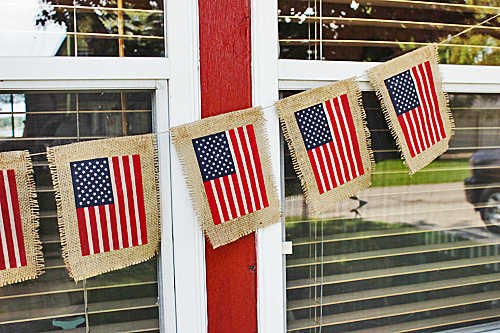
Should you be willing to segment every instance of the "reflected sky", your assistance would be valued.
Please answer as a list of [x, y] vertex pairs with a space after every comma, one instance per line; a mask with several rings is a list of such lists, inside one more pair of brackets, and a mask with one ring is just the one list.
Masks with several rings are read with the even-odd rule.
[[66, 26], [51, 22], [47, 22], [44, 26], [36, 25], [36, 18], [42, 9], [51, 10], [51, 6], [43, 5], [40, 0], [0, 0], [0, 46], [0, 57], [11, 56], [54, 56], [64, 40], [66, 36]]

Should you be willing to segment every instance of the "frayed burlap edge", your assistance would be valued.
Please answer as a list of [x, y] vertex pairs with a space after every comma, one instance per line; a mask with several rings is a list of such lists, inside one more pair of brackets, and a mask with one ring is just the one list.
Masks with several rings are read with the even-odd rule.
[[[193, 206], [200, 227], [214, 248], [230, 243], [247, 234], [281, 221], [282, 215], [277, 189], [271, 166], [269, 146], [262, 109], [259, 107], [242, 110], [207, 118], [187, 124], [171, 128], [171, 138], [176, 148], [177, 154], [181, 164]], [[223, 223], [215, 225], [213, 221], [192, 141], [192, 139], [244, 126], [249, 124], [253, 124], [257, 143], [269, 206], [262, 209]]]
[[30, 156], [28, 151], [13, 151], [0, 153], [0, 169], [4, 170], [9, 169], [13, 169], [15, 173], [22, 227], [27, 262], [26, 266], [8, 269], [0, 271], [0, 287], [11, 284], [37, 278], [40, 275], [44, 273], [44, 263], [42, 251], [42, 245], [39, 236], [39, 209], [33, 174], [33, 167]]
[[[156, 139], [154, 134], [140, 135], [77, 143], [61, 146], [47, 148], [47, 156], [54, 186], [57, 209], [57, 216], [61, 241], [63, 258], [70, 277], [77, 282], [101, 274], [131, 266], [149, 260], [159, 251], [161, 218], [161, 210], [159, 186], [159, 166]], [[69, 162], [81, 160], [134, 154], [141, 154], [141, 170], [143, 182], [148, 240], [147, 244], [86, 256], [82, 256], [78, 230], [75, 204]]]
[[[439, 156], [446, 152], [449, 146], [449, 140], [453, 137], [455, 124], [449, 105], [448, 96], [442, 89], [443, 78], [439, 66], [439, 58], [437, 50], [438, 44], [431, 44], [377, 66], [367, 71], [367, 74], [376, 91], [377, 96], [380, 100], [382, 109], [387, 123], [392, 135], [394, 137], [404, 163], [410, 169], [409, 174], [412, 175], [422, 168], [426, 166]], [[426, 61], [430, 61], [439, 107], [439, 112], [441, 116], [446, 135], [445, 138], [416, 156], [412, 157], [409, 149], [405, 141], [404, 134], [400, 125], [388, 91], [383, 80], [405, 71]]]
[[[374, 158], [371, 146], [370, 133], [367, 126], [365, 110], [362, 105], [361, 92], [357, 81], [352, 78], [347, 80], [337, 82], [322, 87], [309, 90], [286, 98], [275, 103], [282, 125], [282, 129], [290, 150], [295, 171], [299, 177], [306, 201], [315, 213], [320, 213], [332, 207], [340, 201], [352, 196], [371, 185], [371, 175], [375, 166]], [[327, 192], [320, 194], [319, 190], [303, 139], [295, 117], [295, 112], [340, 96], [347, 94], [350, 108], [355, 126], [363, 166], [364, 174]]]

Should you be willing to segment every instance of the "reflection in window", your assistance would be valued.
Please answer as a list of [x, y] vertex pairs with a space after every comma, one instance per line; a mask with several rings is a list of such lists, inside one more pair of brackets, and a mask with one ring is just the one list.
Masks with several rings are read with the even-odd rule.
[[160, 57], [165, 56], [164, 17], [163, 1], [129, 0], [20, 0], [9, 2], [0, 2], [0, 42], [3, 46], [0, 50], [0, 56], [73, 56]]
[[[279, 0], [278, 20], [279, 24], [280, 58], [292, 59], [370, 61], [382, 62], [429, 43], [446, 41], [450, 37], [497, 14], [500, 9], [500, 0], [489, 1], [484, 6], [482, 1], [409, 1], [399, 0], [391, 1], [321, 0], [317, 1]], [[477, 28], [450, 41], [439, 48], [442, 63], [459, 64], [499, 65], [500, 41], [498, 33], [500, 20], [497, 18]]]
[[[18, 283], [0, 288], [0, 332], [40, 332], [76, 328], [80, 331], [105, 332], [150, 332], [159, 330], [157, 262], [156, 258], [134, 266], [104, 274], [76, 283], [69, 276], [62, 259], [54, 190], [47, 160], [44, 154], [32, 155], [37, 196], [40, 210], [40, 225], [39, 229], [46, 270], [38, 279]], [[32, 153], [44, 153], [47, 147], [92, 139], [148, 133], [152, 132], [152, 91], [103, 92], [76, 92], [0, 94], [0, 151], [27, 149]]]
[[[492, 94], [450, 94], [450, 105], [457, 126], [448, 151], [428, 166], [410, 177], [387, 126], [376, 95], [372, 92], [364, 92], [363, 97], [376, 163], [371, 186], [354, 197], [343, 200], [324, 213], [316, 215], [306, 205], [298, 178], [295, 174], [289, 153], [285, 147], [285, 191], [286, 239], [293, 242], [293, 254], [286, 259], [287, 299], [287, 331], [308, 332], [351, 332], [437, 331], [500, 320], [500, 314], [500, 112], [500, 96]], [[293, 92], [284, 92], [285, 97]]]
[[25, 102], [24, 95], [20, 94], [0, 94], [0, 137], [18, 137], [22, 136], [24, 132], [25, 110]]

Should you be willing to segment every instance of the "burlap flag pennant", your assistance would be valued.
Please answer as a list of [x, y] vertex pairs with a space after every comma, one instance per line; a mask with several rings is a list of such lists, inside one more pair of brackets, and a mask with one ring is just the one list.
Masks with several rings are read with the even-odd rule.
[[157, 151], [155, 136], [152, 134], [83, 142], [48, 148], [47, 153], [55, 189], [60, 233], [63, 250], [63, 257], [71, 277], [76, 281], [146, 261], [157, 253], [160, 239], [160, 206]]
[[366, 115], [361, 103], [361, 94], [357, 81], [349, 79], [306, 91], [281, 100], [275, 103], [282, 125], [284, 134], [289, 146], [295, 170], [299, 177], [308, 203], [317, 214], [330, 208], [336, 203], [370, 186], [373, 167], [373, 154], [370, 147], [369, 132], [366, 126]]
[[403, 158], [410, 170], [411, 175], [427, 165], [447, 150], [449, 141], [453, 134], [454, 123], [448, 104], [447, 96], [442, 89], [442, 80], [438, 65], [437, 43], [416, 50], [370, 69], [367, 73], [381, 101], [386, 120], [400, 150]]
[[265, 121], [261, 108], [251, 108], [208, 118], [184, 125], [171, 128], [171, 135], [183, 167], [196, 215], [203, 231], [214, 248], [224, 245], [256, 230], [281, 221], [282, 215], [277, 191], [272, 173], [266, 132], [264, 125]]
[[38, 233], [39, 221], [38, 206], [33, 175], [33, 168], [28, 151], [13, 151], [0, 153], [0, 287], [5, 285], [36, 278], [43, 273], [44, 268], [41, 244]]

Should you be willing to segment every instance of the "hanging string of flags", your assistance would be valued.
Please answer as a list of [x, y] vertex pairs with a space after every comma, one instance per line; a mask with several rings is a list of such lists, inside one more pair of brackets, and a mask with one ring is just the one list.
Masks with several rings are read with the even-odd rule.
[[[57, 211], [64, 261], [71, 277], [76, 281], [146, 261], [157, 253], [160, 239], [160, 209], [157, 147], [155, 134], [92, 141], [46, 148], [56, 195]], [[263, 108], [259, 107], [229, 113], [174, 127], [169, 130], [183, 168], [195, 212], [201, 228], [214, 248], [224, 245], [258, 229], [282, 221], [282, 211], [270, 160]], [[375, 164], [358, 80], [351, 78], [288, 97], [275, 103], [287, 143], [308, 204], [318, 213], [370, 186]], [[446, 151], [453, 133], [454, 123], [442, 85], [438, 64], [437, 44], [432, 44], [372, 68], [367, 74], [379, 97], [386, 120], [400, 150], [402, 158], [412, 174], [424, 167]], [[30, 156], [27, 151], [0, 153], [0, 286], [35, 278], [43, 272], [43, 261], [38, 233], [38, 214]]]

